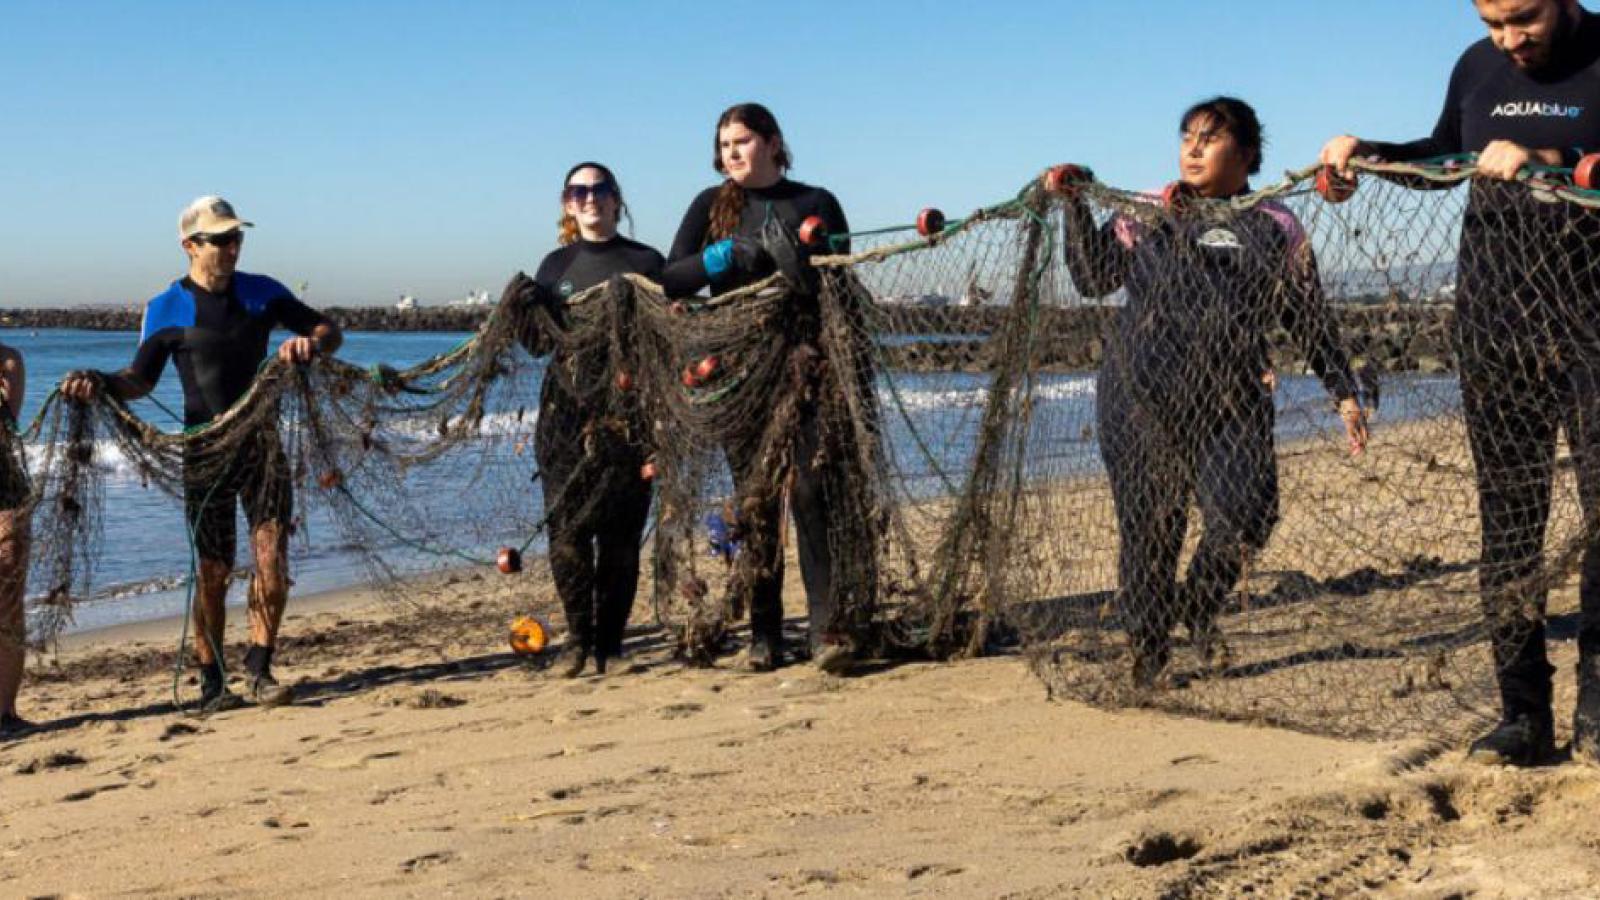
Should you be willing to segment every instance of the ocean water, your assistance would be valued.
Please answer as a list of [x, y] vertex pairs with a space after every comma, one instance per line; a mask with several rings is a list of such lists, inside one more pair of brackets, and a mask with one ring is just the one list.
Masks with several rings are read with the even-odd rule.
[[[181, 613], [189, 567], [189, 550], [179, 505], [158, 490], [142, 486], [126, 460], [102, 454], [108, 473], [104, 511], [104, 549], [95, 579], [97, 599], [78, 605], [74, 628], [83, 630]], [[960, 480], [975, 445], [988, 378], [976, 374], [898, 373], [879, 381], [878, 391], [890, 454], [907, 496], [934, 496]], [[1095, 473], [1101, 466], [1093, 427], [1095, 382], [1093, 374], [1043, 374], [1035, 386], [1028, 477], [1057, 478]], [[0, 331], [0, 339], [23, 352], [29, 374], [23, 421], [28, 422], [51, 390], [69, 370], [81, 368], [119, 370], [130, 361], [138, 339], [135, 333], [62, 330]], [[308, 538], [291, 542], [291, 570], [297, 595], [362, 583], [368, 573], [359, 556], [341, 544], [338, 530], [315, 505], [304, 530]], [[403, 367], [452, 348], [468, 335], [456, 333], [355, 333], [348, 334], [339, 356], [362, 366], [382, 361]], [[1452, 412], [1457, 404], [1454, 378], [1439, 376], [1397, 376], [1385, 382], [1381, 423]], [[1318, 380], [1304, 376], [1281, 377], [1277, 397], [1280, 441], [1338, 427]], [[152, 396], [169, 410], [181, 414], [182, 396], [176, 372], [169, 368]], [[147, 399], [134, 404], [137, 413], [168, 431], [181, 430], [181, 422]], [[461, 486], [437, 482], [414, 487], [447, 498]], [[527, 500], [534, 515], [539, 515], [540, 493], [530, 483]], [[247, 560], [247, 529], [240, 523], [240, 562]], [[417, 568], [439, 565], [438, 559], [413, 558]], [[492, 545], [471, 549], [484, 558], [493, 557]], [[236, 586], [229, 602], [243, 603], [242, 587]], [[542, 366], [535, 366], [530, 377], [540, 377]], [[404, 557], [396, 547], [389, 558]]]

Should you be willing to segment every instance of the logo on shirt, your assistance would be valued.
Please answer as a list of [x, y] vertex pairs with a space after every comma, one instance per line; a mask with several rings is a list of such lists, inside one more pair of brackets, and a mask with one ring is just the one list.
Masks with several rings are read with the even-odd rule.
[[1212, 228], [1201, 235], [1197, 242], [1202, 246], [1217, 249], [1241, 249], [1242, 245], [1234, 232], [1224, 228]]
[[1491, 112], [1491, 117], [1511, 117], [1518, 118], [1529, 117], [1552, 118], [1580, 118], [1583, 112], [1584, 107], [1534, 101], [1516, 101], [1498, 104]]
[[560, 296], [564, 298], [570, 297], [574, 291], [574, 284], [569, 280], [563, 280], [557, 286], [557, 291]]

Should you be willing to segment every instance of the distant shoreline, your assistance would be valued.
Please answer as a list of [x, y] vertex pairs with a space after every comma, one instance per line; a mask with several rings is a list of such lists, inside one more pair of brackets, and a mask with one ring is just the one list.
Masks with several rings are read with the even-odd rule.
[[[879, 303], [872, 317], [877, 331], [904, 338], [883, 348], [888, 368], [904, 371], [959, 371], [976, 373], [990, 370], [988, 335], [1005, 327], [1006, 306], [926, 307]], [[1333, 308], [1352, 356], [1382, 372], [1446, 372], [1455, 369], [1449, 334], [1452, 307], [1432, 304], [1400, 306], [1339, 304]], [[1038, 369], [1055, 372], [1088, 371], [1098, 366], [1104, 329], [1117, 308], [1106, 304], [1043, 309], [1045, 339], [1031, 349]], [[348, 332], [476, 332], [492, 312], [493, 306], [419, 308], [403, 311], [388, 307], [327, 307], [322, 310]], [[56, 328], [98, 331], [138, 331], [141, 314], [137, 309], [67, 309], [0, 309], [0, 331]], [[1278, 336], [1273, 362], [1282, 370], [1293, 371], [1305, 366], [1296, 346]]]
[[[382, 332], [472, 332], [477, 330], [490, 314], [492, 306], [421, 308], [401, 312], [391, 307], [328, 307], [321, 310], [346, 330]], [[73, 308], [19, 308], [0, 310], [0, 329], [21, 330], [56, 328], [98, 331], [138, 331], [143, 313], [139, 309]]]

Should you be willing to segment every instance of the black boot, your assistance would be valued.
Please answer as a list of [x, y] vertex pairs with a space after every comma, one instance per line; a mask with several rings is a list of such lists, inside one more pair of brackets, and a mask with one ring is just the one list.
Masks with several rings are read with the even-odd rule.
[[1572, 752], [1574, 759], [1600, 766], [1600, 654], [1594, 653], [1585, 654], [1581, 652], [1577, 667], [1577, 702], [1574, 714]]
[[589, 652], [583, 643], [569, 635], [568, 641], [552, 665], [552, 669], [557, 676], [570, 679], [581, 675], [588, 661]]
[[1472, 743], [1467, 757], [1469, 761], [1489, 765], [1534, 766], [1550, 761], [1555, 754], [1552, 717], [1548, 711], [1542, 715], [1530, 712], [1507, 715], [1498, 726]]
[[1535, 659], [1529, 654], [1515, 660], [1510, 669], [1498, 673], [1503, 715], [1501, 723], [1471, 744], [1467, 758], [1472, 762], [1494, 765], [1533, 766], [1548, 762], [1554, 757], [1553, 718], [1551, 702], [1551, 677], [1554, 670], [1542, 659]]
[[744, 665], [747, 670], [754, 672], [770, 672], [784, 664], [781, 634], [772, 634], [752, 633], [750, 646], [747, 650]]

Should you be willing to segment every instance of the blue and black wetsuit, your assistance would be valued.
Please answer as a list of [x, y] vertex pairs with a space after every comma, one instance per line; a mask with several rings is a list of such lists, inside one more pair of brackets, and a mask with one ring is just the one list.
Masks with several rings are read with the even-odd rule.
[[[797, 554], [807, 598], [812, 647], [837, 638], [836, 601], [832, 583], [828, 530], [828, 473], [818, 470], [820, 435], [816, 403], [802, 403], [791, 457], [797, 461], [789, 494], [797, 541]], [[809, 216], [820, 216], [831, 235], [846, 235], [850, 227], [838, 200], [828, 190], [784, 178], [766, 189], [746, 189], [744, 206], [735, 235], [757, 244], [773, 219], [794, 233]], [[768, 525], [757, 533], [741, 530], [742, 553], [755, 555], [755, 584], [748, 585], [752, 634], [776, 651], [781, 647], [783, 614], [781, 597], [784, 567], [780, 538], [781, 497], [772, 497], [759, 514], [759, 521]], [[699, 271], [701, 280], [668, 277], [665, 284], [669, 292], [682, 293], [686, 282], [690, 293], [707, 282], [699, 263], [702, 250], [716, 239], [710, 235], [710, 215], [719, 187], [701, 191], [688, 209], [672, 244], [669, 272]], [[725, 448], [737, 491], [763, 475], [759, 453], [760, 432], [754, 429], [746, 440], [735, 441]], [[800, 295], [791, 322], [797, 342], [816, 346], [821, 322], [817, 297]], [[748, 277], [709, 283], [714, 295], [746, 286]], [[832, 252], [849, 253], [848, 242], [834, 245]]]
[[[622, 411], [607, 406], [612, 396], [606, 346], [587, 353], [555, 352], [543, 378], [535, 442], [548, 518], [551, 571], [572, 636], [604, 672], [606, 659], [619, 655], [637, 588], [641, 539], [651, 503], [651, 487], [639, 474], [646, 457], [644, 428], [633, 393], [619, 395], [632, 406]], [[604, 242], [577, 241], [546, 256], [534, 277], [557, 323], [563, 325], [566, 298], [624, 273], [658, 279], [664, 262], [659, 252], [645, 245], [619, 236]], [[527, 346], [535, 354], [550, 352], [551, 343], [530, 332]]]
[[[1182, 619], [1199, 641], [1210, 639], [1215, 617], [1241, 575], [1245, 559], [1265, 545], [1278, 519], [1278, 489], [1273, 433], [1275, 413], [1271, 391], [1261, 379], [1271, 367], [1267, 334], [1279, 325], [1297, 337], [1330, 394], [1340, 401], [1354, 396], [1352, 374], [1323, 300], [1314, 259], [1297, 220], [1284, 208], [1266, 203], [1224, 219], [1178, 216], [1152, 228], [1121, 216], [1097, 229], [1082, 203], [1068, 208], [1065, 232], [1067, 265], [1081, 294], [1098, 297], [1126, 289], [1126, 303], [1109, 329], [1096, 392], [1100, 443], [1119, 523], [1119, 597], [1144, 678], [1155, 675], [1167, 661], [1171, 628]], [[1176, 581], [1191, 496], [1201, 510], [1205, 528], [1182, 589]]]
[[[296, 298], [286, 287], [269, 277], [236, 272], [224, 292], [214, 295], [186, 277], [146, 304], [138, 349], [129, 370], [145, 384], [154, 387], [170, 359], [178, 370], [184, 394], [184, 417], [187, 428], [206, 424], [236, 403], [248, 390], [267, 355], [271, 331], [280, 326], [307, 337], [328, 319]], [[246, 442], [219, 471], [211, 458], [199, 465], [209, 449], [205, 441], [186, 447], [185, 505], [199, 556], [232, 565], [236, 550], [235, 502], [241, 500], [251, 528], [269, 521], [283, 523], [285, 535], [292, 517], [292, 483], [277, 430], [269, 428]], [[206, 481], [189, 475], [197, 470], [205, 472]]]
[[[1475, 465], [1483, 536], [1479, 579], [1493, 634], [1503, 705], [1509, 721], [1524, 712], [1549, 718], [1552, 670], [1546, 655], [1543, 619], [1516, 614], [1523, 607], [1543, 608], [1547, 590], [1540, 574], [1559, 432], [1565, 431], [1576, 465], [1580, 501], [1588, 523], [1600, 522], [1600, 266], [1600, 213], [1574, 203], [1540, 203], [1524, 185], [1478, 178], [1472, 182], [1460, 238], [1454, 340], [1459, 361], [1464, 414]], [[1560, 150], [1566, 165], [1600, 149], [1600, 17], [1583, 12], [1557, 40], [1551, 62], [1539, 72], [1522, 72], [1486, 38], [1465, 51], [1453, 72], [1442, 114], [1431, 136], [1415, 142], [1371, 144], [1382, 159], [1404, 161], [1483, 150], [1491, 141], [1508, 140], [1533, 150]], [[1600, 656], [1600, 551], [1591, 543], [1584, 556], [1580, 587], [1580, 659]]]

